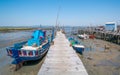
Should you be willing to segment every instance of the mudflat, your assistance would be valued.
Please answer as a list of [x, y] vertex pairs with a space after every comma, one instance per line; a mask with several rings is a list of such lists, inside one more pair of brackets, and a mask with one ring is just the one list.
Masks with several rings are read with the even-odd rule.
[[97, 39], [91, 40], [92, 39], [88, 39], [86, 40], [82, 40], [82, 41], [86, 47], [86, 48], [90, 48], [89, 49], [88, 51], [84, 51], [84, 55], [82, 57], [79, 53], [78, 55], [81, 59], [89, 75], [120, 75], [120, 46], [109, 42]]
[[31, 61], [26, 64], [22, 65], [24, 66], [19, 69], [20, 70], [15, 71], [11, 71], [10, 68], [11, 65], [6, 65], [5, 67], [1, 68], [0, 69], [0, 75], [37, 75], [38, 72], [45, 58], [45, 57], [41, 59], [36, 61]]

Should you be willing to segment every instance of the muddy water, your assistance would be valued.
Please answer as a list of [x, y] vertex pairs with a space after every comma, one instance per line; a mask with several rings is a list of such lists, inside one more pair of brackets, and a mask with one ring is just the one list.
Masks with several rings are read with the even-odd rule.
[[19, 31], [15, 32], [10, 32], [4, 33], [0, 33], [0, 75], [4, 75], [3, 71], [4, 73], [6, 69], [5, 70], [6, 65], [8, 69], [9, 67], [9, 66], [11, 63], [13, 59], [11, 59], [11, 58], [7, 56], [6, 47], [11, 46], [15, 43], [27, 40], [31, 37], [32, 32], [30, 31]]
[[[89, 75], [120, 75], [120, 53], [119, 49], [120, 51], [120, 46], [115, 44], [100, 40], [96, 39], [92, 40], [90, 39], [86, 39], [88, 40], [81, 40], [84, 44], [87, 48], [88, 46], [88, 51], [85, 50], [82, 57], [80, 57], [82, 56], [78, 54], [78, 56], [82, 59], [84, 66], [85, 64], [86, 70], [87, 70]], [[109, 45], [109, 49], [105, 49], [105, 47], [104, 49], [105, 45]], [[89, 48], [90, 46], [91, 48], [91, 49]]]
[[0, 33], [0, 48], [3, 48], [11, 45], [15, 43], [16, 42], [18, 42], [26, 40], [29, 38], [30, 38], [30, 37], [32, 33], [31, 31], [19, 31], [15, 32], [11, 32], [5, 33]]

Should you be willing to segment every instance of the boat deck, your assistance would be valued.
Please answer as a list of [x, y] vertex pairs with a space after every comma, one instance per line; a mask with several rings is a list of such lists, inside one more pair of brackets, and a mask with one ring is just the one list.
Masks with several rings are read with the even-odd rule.
[[88, 75], [88, 74], [82, 62], [79, 57], [78, 57], [76, 53], [73, 49], [74, 48], [70, 47], [70, 43], [69, 42], [63, 33], [62, 34], [60, 30], [59, 32], [57, 32], [56, 38], [54, 40], [54, 45], [51, 46], [48, 52], [45, 60], [43, 64], [42, 65], [41, 69], [39, 70], [38, 75]]

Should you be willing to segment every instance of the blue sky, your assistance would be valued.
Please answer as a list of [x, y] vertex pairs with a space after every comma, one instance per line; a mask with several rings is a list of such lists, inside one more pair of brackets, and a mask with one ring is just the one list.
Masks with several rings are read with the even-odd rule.
[[73, 25], [79, 26], [88, 25], [102, 25], [106, 22], [113, 21], [119, 22], [120, 24], [120, 0], [0, 0], [0, 26], [19, 26], [26, 25], [24, 26], [39, 25], [39, 24], [46, 25], [55, 25], [56, 21], [56, 19], [59, 6], [60, 8], [60, 9], [58, 21], [61, 25]]

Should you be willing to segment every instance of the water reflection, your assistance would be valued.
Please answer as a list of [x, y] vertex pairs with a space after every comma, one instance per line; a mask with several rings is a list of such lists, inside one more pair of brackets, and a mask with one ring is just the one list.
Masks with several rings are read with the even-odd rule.
[[16, 32], [12, 32], [4, 33], [0, 33], [0, 40], [1, 44], [0, 42], [0, 48], [4, 48], [5, 47], [13, 44], [13, 43], [26, 40], [30, 38], [32, 33], [29, 31], [20, 31]]

